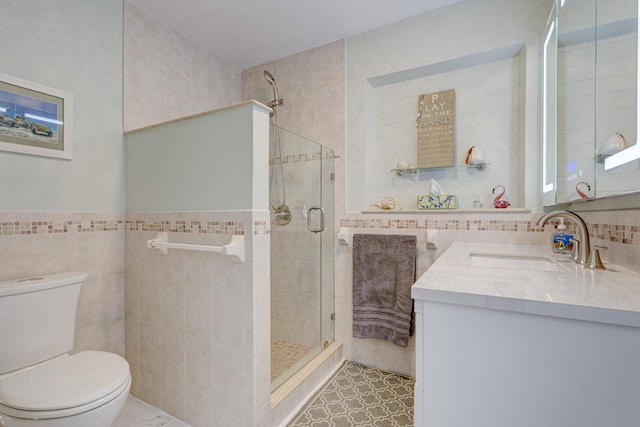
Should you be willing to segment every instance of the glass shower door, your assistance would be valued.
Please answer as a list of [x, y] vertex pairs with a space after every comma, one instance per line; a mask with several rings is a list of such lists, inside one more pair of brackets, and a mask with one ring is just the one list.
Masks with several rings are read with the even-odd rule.
[[[333, 267], [334, 239], [333, 171], [334, 157], [333, 152], [314, 142], [281, 128], [271, 127], [271, 153], [274, 153], [274, 140], [277, 132], [280, 138], [280, 150], [275, 150], [276, 156], [270, 159], [271, 194], [278, 203], [283, 200], [291, 211], [291, 221], [286, 224], [276, 220], [272, 209], [271, 234], [271, 356], [272, 391], [319, 353], [334, 339], [333, 315], [334, 287]], [[284, 184], [278, 181], [283, 178]]]

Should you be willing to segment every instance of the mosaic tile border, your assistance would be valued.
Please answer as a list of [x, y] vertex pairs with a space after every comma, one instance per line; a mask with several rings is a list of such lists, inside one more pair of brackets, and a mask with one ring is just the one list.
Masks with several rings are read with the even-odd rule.
[[[18, 220], [0, 221], [0, 236], [59, 234], [64, 233], [84, 233], [122, 231], [159, 231], [204, 234], [244, 235], [244, 221], [206, 220], [138, 220], [104, 219], [87, 220], [79, 219], [57, 220], [41, 220]], [[423, 230], [429, 229], [463, 231], [534, 232], [545, 232], [545, 229], [538, 227], [530, 220], [461, 219], [448, 219], [444, 218], [434, 219], [348, 219], [340, 219], [340, 227], [359, 229], [378, 229]], [[588, 223], [591, 237], [610, 242], [628, 245], [640, 246], [640, 225]], [[270, 223], [266, 221], [253, 221], [253, 235], [270, 235]], [[11, 216], [16, 218], [21, 215], [13, 213]], [[33, 216], [30, 212], [24, 216]]]
[[244, 235], [244, 222], [239, 221], [206, 220], [208, 221], [196, 220], [187, 221], [185, 220], [127, 220], [125, 226], [125, 231], [145, 232], [149, 231], [154, 232], [171, 232], [176, 233], [199, 234], [236, 235]]
[[[20, 213], [13, 212], [7, 215], [0, 214], [0, 237], [57, 234], [86, 233], [122, 231], [133, 231], [137, 232], [146, 231], [161, 231], [183, 233], [229, 235], [245, 235], [245, 221], [205, 220], [200, 219], [188, 220], [171, 219], [167, 220], [156, 219], [152, 220], [132, 220], [120, 219], [75, 219], [75, 217], [88, 215], [84, 213], [69, 213], [67, 218], [59, 213], [36, 215], [32, 212]], [[270, 235], [270, 221], [253, 221], [252, 235]], [[30, 220], [20, 219], [21, 215]], [[9, 220], [5, 220], [1, 216], [7, 216]], [[56, 219], [47, 219], [51, 217]]]
[[[341, 157], [333, 151], [328, 151], [330, 152], [325, 152], [324, 157], [321, 152], [307, 153], [300, 154], [294, 155], [282, 156], [282, 164], [288, 164], [321, 160], [339, 159]], [[270, 165], [273, 165], [277, 160], [279, 161], [280, 157], [276, 157], [270, 160]]]
[[422, 230], [430, 229], [443, 230], [468, 231], [500, 231], [523, 232], [544, 232], [545, 228], [537, 227], [533, 221], [529, 220], [493, 220], [484, 219], [480, 220], [476, 219], [422, 219], [418, 220], [412, 219], [342, 219], [340, 222], [340, 227], [353, 228], [394, 229], [405, 229], [409, 230], [413, 229]]
[[93, 221], [81, 220], [75, 220], [59, 221], [55, 220], [45, 221], [4, 221], [0, 222], [0, 236], [29, 235], [57, 234], [62, 233], [82, 233], [103, 232], [118, 231], [122, 230], [124, 221], [120, 220], [97, 220]]
[[[535, 226], [535, 221], [527, 220], [466, 219], [448, 219], [444, 218], [434, 219], [340, 219], [340, 227], [356, 229], [413, 230], [424, 230], [428, 229], [462, 231], [514, 232], [525, 232], [542, 233], [551, 230]], [[590, 237], [621, 244], [640, 246], [640, 226], [624, 224], [610, 224], [588, 223]]]
[[634, 225], [597, 224], [589, 224], [590, 232], [590, 236], [607, 241], [617, 243], [640, 246], [640, 226]]

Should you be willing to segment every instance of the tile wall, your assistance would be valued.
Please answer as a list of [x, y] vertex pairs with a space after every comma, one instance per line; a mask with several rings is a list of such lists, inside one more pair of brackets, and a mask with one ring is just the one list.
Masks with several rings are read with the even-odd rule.
[[240, 71], [221, 60], [203, 47], [164, 25], [144, 10], [125, 0], [124, 89], [124, 130], [127, 131], [238, 103], [240, 99]]
[[124, 320], [125, 266], [123, 250], [124, 242], [124, 215], [119, 213], [0, 212], [0, 257], [2, 264], [0, 271], [0, 280], [6, 280], [67, 271], [88, 272], [88, 278], [81, 290], [77, 311], [75, 343], [74, 351], [91, 350], [101, 350], [113, 352], [124, 356], [125, 351], [124, 334]]
[[343, 151], [344, 141], [345, 108], [344, 104], [345, 82], [344, 78], [345, 62], [345, 39], [330, 43], [293, 55], [249, 68], [242, 71], [241, 84], [243, 100], [254, 99], [266, 104], [273, 99], [272, 89], [264, 78], [263, 71], [268, 70], [275, 78], [280, 96], [284, 101], [284, 105], [279, 107], [280, 123], [282, 127], [330, 148], [340, 155]]
[[[134, 395], [195, 427], [267, 425], [270, 414], [269, 398], [270, 394], [269, 289], [269, 234], [268, 213], [250, 212], [194, 212], [126, 213], [126, 356], [131, 366], [134, 380], [132, 390]], [[221, 254], [170, 249], [167, 256], [146, 247], [146, 241], [155, 237], [158, 231], [168, 231], [170, 242], [217, 246], [227, 243], [232, 235], [245, 235], [246, 260], [243, 264]]]
[[[126, 214], [126, 355], [134, 372], [133, 394], [193, 426], [268, 426], [270, 421], [269, 264], [269, 213], [250, 209], [245, 211], [143, 212]], [[125, 37], [124, 130], [130, 131], [174, 119], [235, 104], [240, 101], [240, 72], [200, 46], [162, 24], [149, 14], [129, 2], [125, 2]], [[219, 245], [229, 240], [232, 234], [245, 235], [247, 258], [244, 263], [235, 263], [219, 254], [174, 251], [162, 256], [144, 246], [160, 230], [169, 232], [169, 241]]]
[[612, 263], [623, 267], [635, 272], [640, 273], [640, 210], [628, 210], [624, 211], [610, 211], [581, 213], [579, 214], [587, 223], [589, 227], [592, 245], [598, 245], [608, 247], [601, 254], [603, 261]]

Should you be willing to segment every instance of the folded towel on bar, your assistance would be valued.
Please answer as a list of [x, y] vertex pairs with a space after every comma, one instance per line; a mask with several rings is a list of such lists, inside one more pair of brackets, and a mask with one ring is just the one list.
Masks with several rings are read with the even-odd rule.
[[386, 340], [405, 348], [412, 333], [413, 303], [411, 296], [411, 286], [415, 282], [416, 236], [402, 235], [389, 235], [355, 234], [353, 238], [353, 336], [359, 338], [374, 338]]

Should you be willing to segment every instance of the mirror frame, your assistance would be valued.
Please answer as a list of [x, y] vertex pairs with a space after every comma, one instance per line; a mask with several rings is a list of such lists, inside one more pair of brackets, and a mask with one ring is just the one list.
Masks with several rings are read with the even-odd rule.
[[568, 202], [545, 206], [543, 207], [543, 211], [548, 212], [554, 210], [562, 210], [574, 212], [602, 211], [617, 210], [623, 210], [640, 209], [640, 190], [632, 192], [587, 199], [582, 199]]
[[[543, 210], [546, 212], [558, 209], [563, 210], [577, 212], [621, 210], [640, 209], [640, 190], [630, 192], [586, 199], [583, 199], [543, 206]], [[637, 78], [637, 106], [638, 110], [637, 119], [637, 133], [638, 137], [633, 145], [605, 159], [604, 169], [609, 170], [635, 160], [640, 159], [640, 0], [638, 0], [638, 11], [637, 50], [637, 66], [636, 70]], [[543, 175], [541, 184], [545, 185], [545, 178]], [[545, 148], [545, 141], [543, 141], [543, 151]], [[554, 8], [558, 4], [554, 1]], [[543, 75], [547, 71], [543, 69]], [[543, 113], [545, 107], [543, 104]]]

